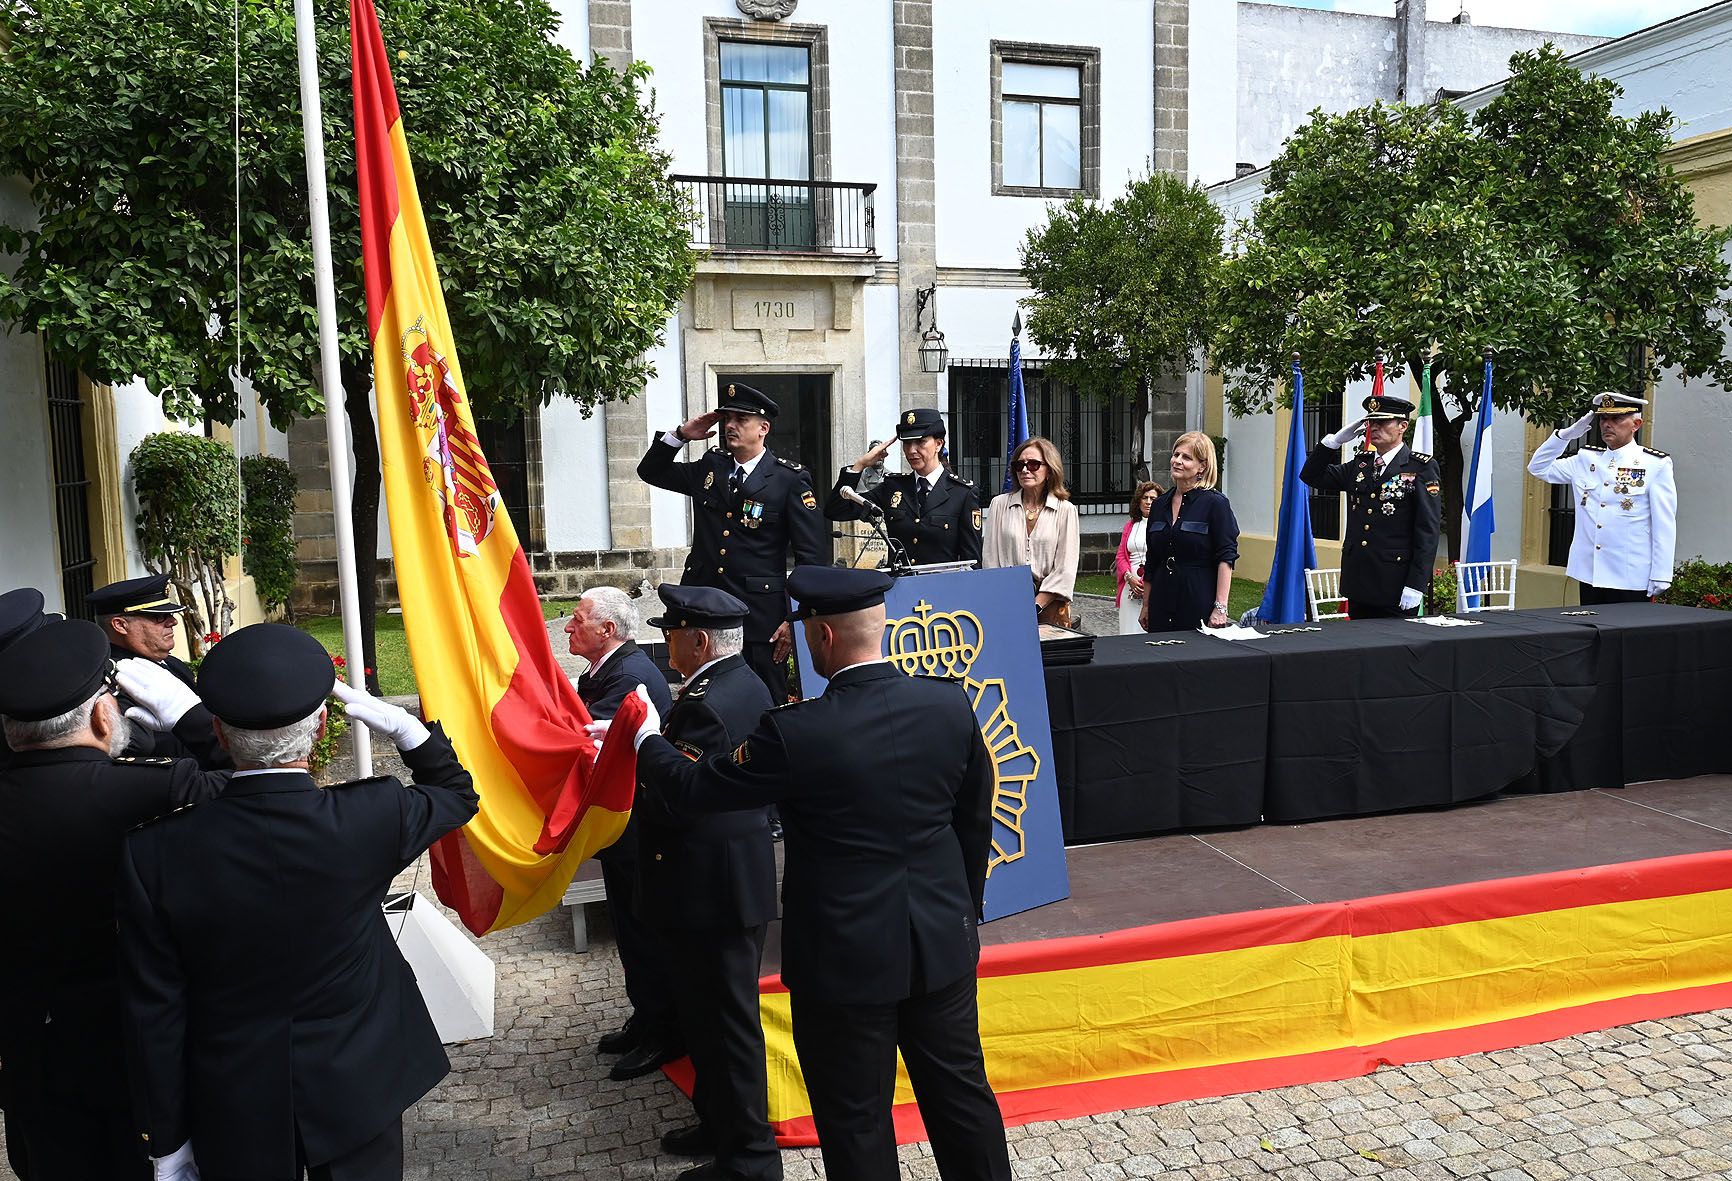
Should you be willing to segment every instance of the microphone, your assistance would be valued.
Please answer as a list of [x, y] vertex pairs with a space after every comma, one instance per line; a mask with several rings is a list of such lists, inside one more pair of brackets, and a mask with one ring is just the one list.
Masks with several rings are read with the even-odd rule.
[[862, 496], [854, 488], [847, 486], [842, 486], [839, 490], [840, 495], [845, 499], [864, 509], [874, 519], [880, 519], [884, 518], [884, 512], [878, 505]]

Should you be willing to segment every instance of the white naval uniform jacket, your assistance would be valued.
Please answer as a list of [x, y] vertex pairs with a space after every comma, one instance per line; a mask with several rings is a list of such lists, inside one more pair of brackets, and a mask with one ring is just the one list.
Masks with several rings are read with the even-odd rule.
[[1561, 457], [1568, 440], [1555, 433], [1537, 448], [1528, 466], [1529, 473], [1552, 484], [1571, 484], [1575, 501], [1575, 529], [1567, 571], [1573, 580], [1599, 588], [1647, 591], [1652, 582], [1670, 583], [1673, 569], [1677, 497], [1671, 456], [1632, 442], [1614, 452], [1586, 442], [1574, 456]]

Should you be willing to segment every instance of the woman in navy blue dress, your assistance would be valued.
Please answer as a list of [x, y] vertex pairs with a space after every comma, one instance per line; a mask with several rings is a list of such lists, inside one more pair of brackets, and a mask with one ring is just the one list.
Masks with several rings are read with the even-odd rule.
[[1192, 631], [1202, 624], [1217, 628], [1229, 624], [1228, 603], [1233, 564], [1237, 561], [1239, 529], [1228, 499], [1215, 488], [1219, 470], [1212, 439], [1201, 432], [1187, 432], [1175, 442], [1170, 462], [1172, 487], [1156, 500], [1149, 513], [1144, 568], [1146, 588], [1142, 621], [1147, 632]]

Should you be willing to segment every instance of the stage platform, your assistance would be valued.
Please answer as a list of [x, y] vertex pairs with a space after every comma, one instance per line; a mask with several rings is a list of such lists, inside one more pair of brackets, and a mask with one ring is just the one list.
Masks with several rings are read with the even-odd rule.
[[[1070, 848], [1071, 898], [982, 928], [981, 1014], [988, 1068], [1009, 1122], [1018, 1123], [1362, 1074], [1385, 1064], [1481, 1052], [1652, 1018], [1732, 1005], [1732, 775], [1551, 795], [1509, 795], [1443, 809], [1165, 836]], [[761, 994], [771, 1070], [771, 1118], [784, 1145], [815, 1143], [788, 1022], [788, 997], [778, 978], [779, 930], [771, 928]], [[904, 1078], [898, 1085], [897, 1131], [904, 1141], [923, 1137]]]

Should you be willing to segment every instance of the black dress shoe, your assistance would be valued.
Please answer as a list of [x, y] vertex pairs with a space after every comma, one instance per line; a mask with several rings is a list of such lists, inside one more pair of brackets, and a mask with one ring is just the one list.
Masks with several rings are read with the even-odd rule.
[[689, 1168], [677, 1174], [677, 1181], [746, 1181], [744, 1175], [731, 1171], [712, 1161]]
[[710, 1156], [714, 1154], [717, 1146], [715, 1137], [700, 1124], [694, 1124], [663, 1134], [659, 1143], [663, 1152], [672, 1155], [695, 1157]]
[[628, 1081], [651, 1073], [666, 1064], [685, 1056], [686, 1050], [674, 1040], [652, 1034], [640, 1039], [639, 1044], [612, 1066], [609, 1076], [613, 1081]]
[[642, 1031], [637, 1024], [635, 1013], [621, 1028], [605, 1035], [597, 1042], [597, 1049], [599, 1053], [608, 1055], [625, 1054], [636, 1047], [640, 1039]]

